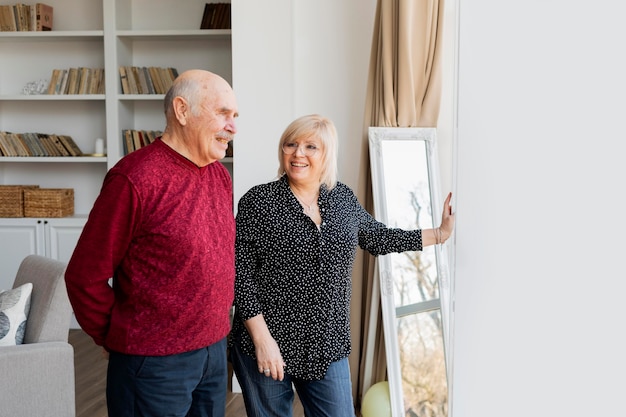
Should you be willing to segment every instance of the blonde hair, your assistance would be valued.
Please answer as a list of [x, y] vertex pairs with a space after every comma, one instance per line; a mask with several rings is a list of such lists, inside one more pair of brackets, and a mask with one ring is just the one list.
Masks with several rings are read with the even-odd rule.
[[312, 137], [320, 139], [323, 147], [322, 152], [322, 172], [320, 178], [320, 182], [326, 185], [329, 190], [335, 187], [337, 179], [338, 135], [334, 123], [329, 119], [317, 114], [312, 114], [299, 117], [289, 124], [281, 136], [278, 146], [279, 167], [278, 172], [278, 178], [286, 173], [284, 162], [282, 147], [285, 142], [292, 142], [301, 138], [308, 138]]

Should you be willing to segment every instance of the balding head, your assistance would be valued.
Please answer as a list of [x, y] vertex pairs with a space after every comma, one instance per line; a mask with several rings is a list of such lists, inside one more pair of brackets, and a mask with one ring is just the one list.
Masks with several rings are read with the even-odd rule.
[[164, 109], [167, 120], [170, 121], [173, 114], [172, 104], [175, 97], [183, 97], [187, 102], [192, 114], [197, 115], [199, 110], [197, 108], [200, 103], [208, 97], [216, 97], [225, 94], [232, 94], [232, 88], [226, 80], [217, 74], [205, 70], [193, 69], [181, 73], [174, 81], [167, 93], [164, 100]]

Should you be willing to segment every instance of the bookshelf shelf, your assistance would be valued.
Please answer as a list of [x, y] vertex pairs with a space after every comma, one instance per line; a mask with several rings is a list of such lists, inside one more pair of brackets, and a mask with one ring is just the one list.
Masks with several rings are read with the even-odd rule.
[[4, 95], [0, 96], [0, 101], [105, 101], [105, 95], [101, 94], [64, 94], [52, 95], [42, 94], [40, 95]]
[[136, 101], [157, 101], [161, 102], [164, 98], [165, 94], [119, 94], [118, 97], [119, 100]]
[[209, 38], [225, 40], [231, 37], [231, 29], [211, 29], [209, 30], [120, 30], [116, 32], [117, 37], [122, 38], [140, 39], [149, 40], [170, 40], [178, 38], [185, 39], [205, 39]]
[[7, 39], [12, 40], [18, 40], [22, 39], [27, 40], [45, 40], [56, 41], [66, 39], [72, 39], [81, 38], [85, 40], [102, 40], [104, 35], [104, 30], [76, 30], [72, 31], [68, 30], [66, 31], [59, 31], [39, 32], [35, 31], [21, 32], [0, 32], [0, 40]]
[[107, 157], [84, 156], [80, 157], [5, 157], [0, 157], [0, 162], [4, 162], [6, 163], [10, 162], [19, 163], [107, 163]]

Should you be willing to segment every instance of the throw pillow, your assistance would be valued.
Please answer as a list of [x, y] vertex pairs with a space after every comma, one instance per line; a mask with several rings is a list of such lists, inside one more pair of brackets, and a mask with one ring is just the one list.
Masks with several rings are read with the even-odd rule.
[[31, 295], [33, 286], [32, 283], [26, 283], [16, 288], [0, 292], [0, 346], [9, 346], [22, 344], [24, 338], [28, 314], [29, 315]]

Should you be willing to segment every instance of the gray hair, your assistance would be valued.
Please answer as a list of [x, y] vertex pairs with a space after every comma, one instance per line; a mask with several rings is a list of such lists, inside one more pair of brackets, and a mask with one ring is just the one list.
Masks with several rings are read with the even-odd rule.
[[186, 100], [191, 114], [195, 116], [199, 115], [199, 104], [201, 100], [200, 93], [202, 90], [198, 80], [191, 77], [184, 78], [180, 78], [176, 79], [165, 95], [164, 102], [164, 111], [167, 119], [169, 120], [173, 115], [173, 101], [175, 97], [181, 97]]

